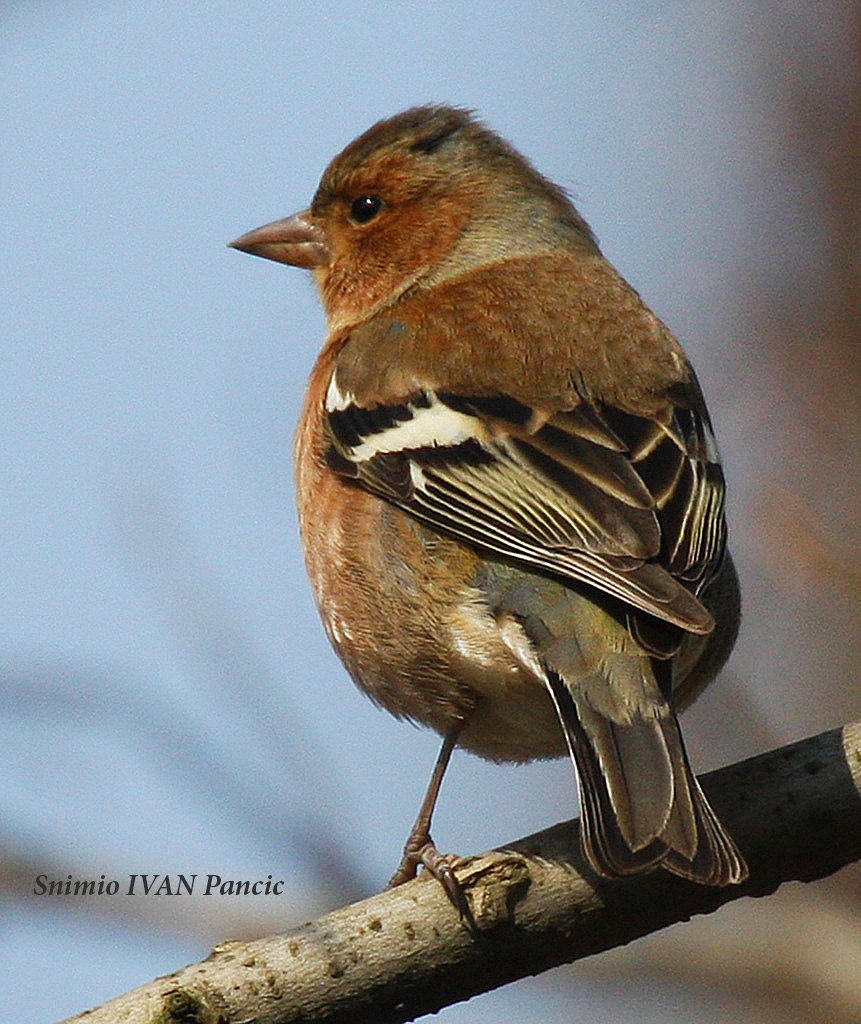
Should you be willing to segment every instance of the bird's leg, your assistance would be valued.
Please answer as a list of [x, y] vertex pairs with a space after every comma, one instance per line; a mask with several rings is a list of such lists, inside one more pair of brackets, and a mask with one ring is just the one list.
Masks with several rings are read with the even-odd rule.
[[464, 723], [459, 722], [448, 730], [444, 737], [421, 808], [406, 842], [401, 863], [389, 883], [390, 889], [415, 877], [420, 863], [440, 882], [454, 905], [463, 914], [467, 907], [464, 894], [447, 857], [439, 852], [433, 842], [430, 833], [431, 819], [444, 774]]

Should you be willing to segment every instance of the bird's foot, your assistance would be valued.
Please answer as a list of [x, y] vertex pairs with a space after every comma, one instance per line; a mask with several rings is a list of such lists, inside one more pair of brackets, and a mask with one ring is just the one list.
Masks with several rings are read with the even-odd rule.
[[388, 884], [388, 888], [393, 888], [415, 878], [420, 864], [440, 883], [449, 899], [464, 920], [469, 923], [472, 919], [472, 914], [463, 888], [455, 875], [454, 866], [460, 859], [455, 856], [441, 854], [427, 832], [413, 832], [407, 840], [400, 865]]

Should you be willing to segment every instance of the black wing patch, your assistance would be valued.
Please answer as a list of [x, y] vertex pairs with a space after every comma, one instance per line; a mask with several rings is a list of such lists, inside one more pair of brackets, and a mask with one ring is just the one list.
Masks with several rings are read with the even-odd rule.
[[691, 632], [708, 633], [714, 623], [696, 595], [719, 568], [725, 542], [723, 481], [705, 409], [669, 402], [653, 417], [642, 417], [584, 401], [573, 410], [548, 416], [509, 396], [466, 396], [421, 391], [402, 404], [362, 408], [341, 398], [329, 414], [332, 467], [423, 521], [477, 547], [532, 568], [593, 586], [637, 610]]

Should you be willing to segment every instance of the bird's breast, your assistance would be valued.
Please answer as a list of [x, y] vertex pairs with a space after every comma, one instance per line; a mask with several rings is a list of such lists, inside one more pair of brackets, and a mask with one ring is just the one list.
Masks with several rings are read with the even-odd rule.
[[322, 399], [304, 411], [296, 441], [298, 511], [307, 567], [327, 635], [355, 681], [373, 700], [397, 716], [418, 721], [443, 733], [458, 720], [467, 720], [460, 744], [490, 759], [521, 760], [564, 755], [564, 740], [537, 666], [508, 623], [499, 621], [473, 583], [480, 556], [459, 542], [431, 531], [397, 508], [333, 472], [325, 462], [324, 388], [311, 382]]

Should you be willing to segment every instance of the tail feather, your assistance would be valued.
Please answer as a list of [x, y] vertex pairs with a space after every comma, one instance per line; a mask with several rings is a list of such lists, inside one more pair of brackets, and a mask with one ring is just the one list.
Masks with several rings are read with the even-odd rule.
[[577, 770], [581, 801], [581, 833], [584, 852], [593, 869], [608, 877], [633, 874], [660, 865], [677, 874], [702, 884], [723, 885], [740, 882], [748, 875], [744, 859], [716, 817], [689, 766], [678, 725], [669, 703], [657, 714], [639, 717], [621, 724], [587, 705], [578, 706], [563, 678], [545, 662], [546, 677]]
[[[587, 717], [582, 710], [575, 719], [582, 735], [590, 740], [574, 744], [576, 751], [591, 746], [599, 755], [599, 792], [605, 787], [621, 837], [631, 850], [637, 851], [645, 848], [663, 833], [673, 801], [673, 774], [668, 750], [660, 728], [643, 728], [640, 724], [620, 725], [593, 711]], [[594, 765], [586, 765], [587, 758], [580, 756], [584, 771], [592, 778]], [[644, 763], [653, 767], [648, 775], [635, 769]]]
[[678, 875], [703, 884], [718, 886], [739, 883], [748, 878], [748, 869], [743, 857], [715, 814], [702, 791], [696, 778], [688, 768], [688, 773], [693, 785], [693, 804], [697, 827], [701, 838], [695, 854], [690, 858], [683, 857], [676, 849], [668, 849], [664, 862], [665, 867]]

